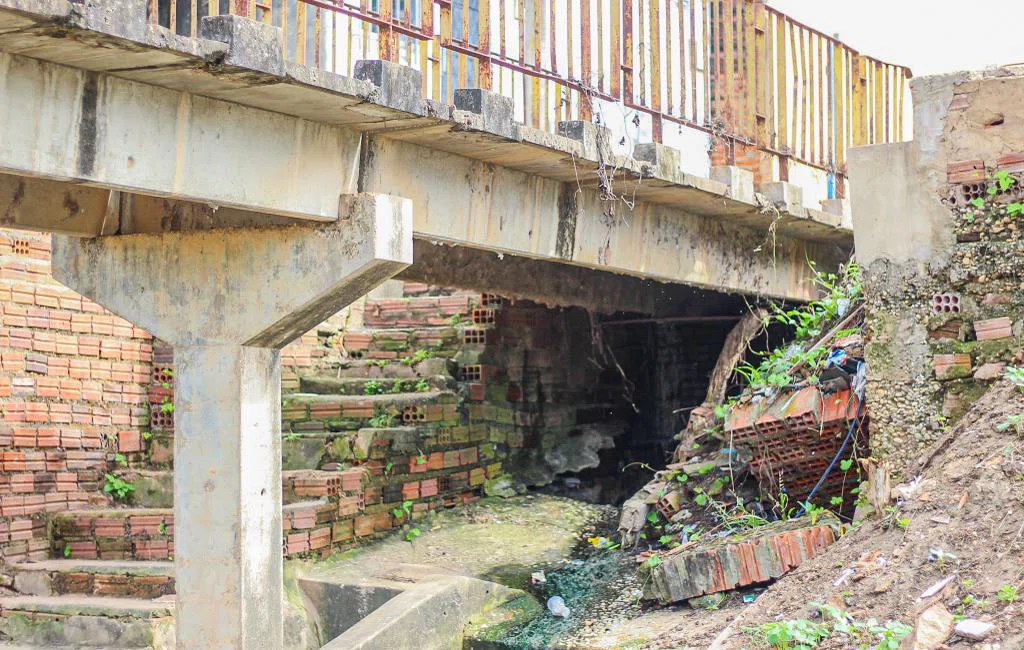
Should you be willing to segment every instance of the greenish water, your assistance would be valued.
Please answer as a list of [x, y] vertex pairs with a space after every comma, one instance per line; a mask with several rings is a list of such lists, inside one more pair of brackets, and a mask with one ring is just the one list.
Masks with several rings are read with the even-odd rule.
[[619, 551], [596, 551], [588, 557], [572, 561], [564, 566], [547, 572], [545, 584], [529, 589], [543, 605], [550, 596], [561, 595], [572, 614], [567, 618], [554, 617], [545, 607], [541, 615], [524, 624], [510, 628], [496, 641], [499, 646], [508, 650], [540, 650], [552, 647], [559, 639], [568, 638], [588, 620], [599, 619], [604, 615], [606, 605], [610, 614], [622, 606], [614, 602], [622, 597], [622, 586], [634, 572], [634, 564]]

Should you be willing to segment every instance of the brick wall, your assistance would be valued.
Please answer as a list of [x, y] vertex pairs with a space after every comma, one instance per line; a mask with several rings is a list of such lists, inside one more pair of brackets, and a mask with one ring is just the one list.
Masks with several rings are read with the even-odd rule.
[[0, 555], [7, 562], [48, 556], [46, 514], [102, 502], [103, 475], [119, 437], [137, 437], [148, 425], [147, 390], [152, 370], [153, 349], [150, 335], [58, 284], [50, 274], [50, 236], [0, 229], [0, 304], [3, 310], [0, 331], [0, 460]]

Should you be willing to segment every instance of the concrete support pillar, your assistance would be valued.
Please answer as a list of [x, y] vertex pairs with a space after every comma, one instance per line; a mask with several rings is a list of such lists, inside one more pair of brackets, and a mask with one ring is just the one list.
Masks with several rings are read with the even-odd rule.
[[54, 235], [53, 272], [58, 280], [174, 346], [177, 366], [175, 417], [175, 538], [177, 647], [182, 650], [277, 650], [283, 646], [279, 348], [412, 263], [412, 202], [387, 195], [361, 194], [342, 198], [338, 221], [327, 224], [125, 235], [86, 239]]

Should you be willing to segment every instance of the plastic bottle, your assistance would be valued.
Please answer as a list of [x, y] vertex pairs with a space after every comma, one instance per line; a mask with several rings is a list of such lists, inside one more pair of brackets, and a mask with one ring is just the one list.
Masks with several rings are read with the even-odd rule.
[[551, 596], [547, 602], [547, 607], [554, 616], [564, 618], [568, 618], [570, 614], [570, 610], [565, 604], [564, 599], [560, 596]]

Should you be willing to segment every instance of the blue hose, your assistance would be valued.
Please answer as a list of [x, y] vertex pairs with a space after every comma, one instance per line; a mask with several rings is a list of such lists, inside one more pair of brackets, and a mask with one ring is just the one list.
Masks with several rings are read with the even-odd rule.
[[824, 483], [831, 472], [844, 453], [853, 436], [855, 430], [860, 420], [865, 399], [861, 396], [855, 417], [851, 422], [848, 432], [837, 453], [805, 500], [801, 508], [799, 515], [803, 515], [806, 509], [806, 505], [815, 495]]

